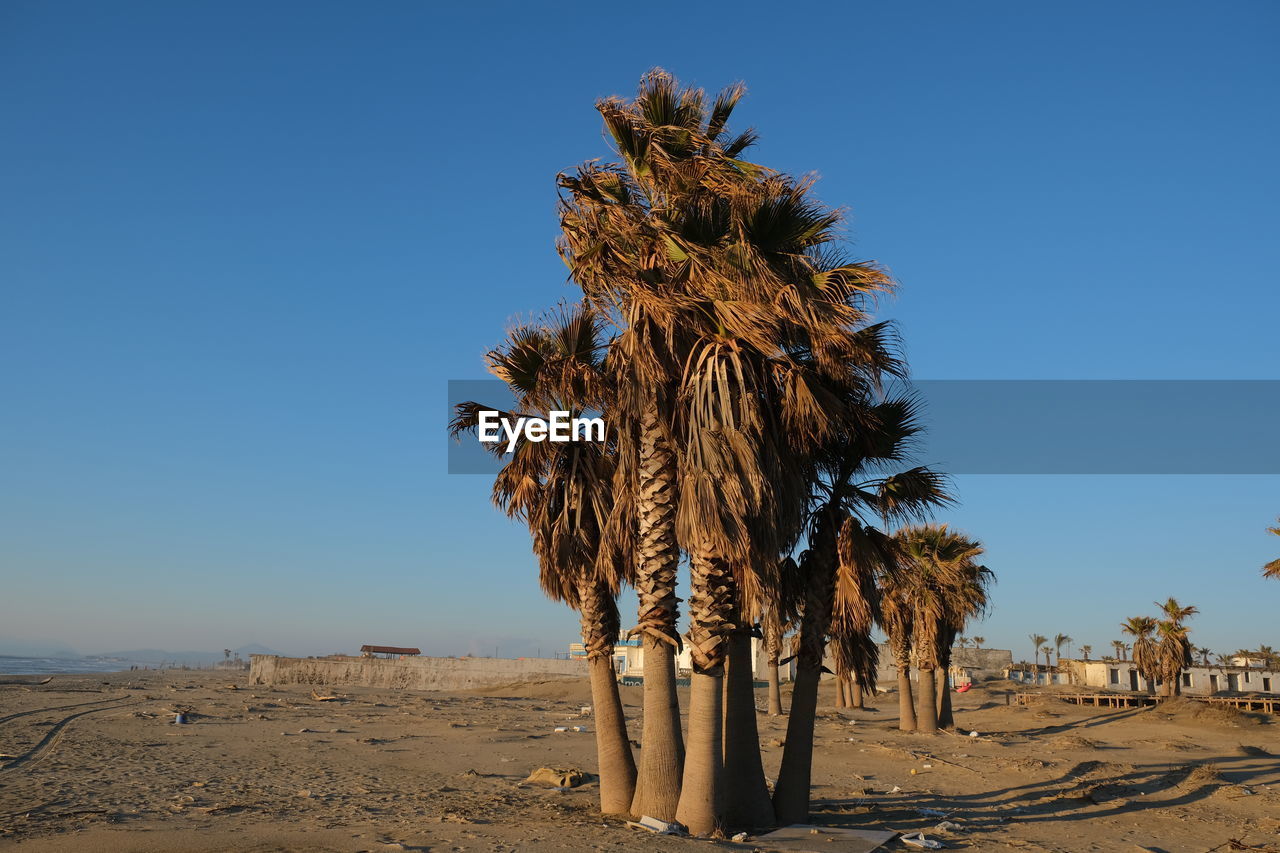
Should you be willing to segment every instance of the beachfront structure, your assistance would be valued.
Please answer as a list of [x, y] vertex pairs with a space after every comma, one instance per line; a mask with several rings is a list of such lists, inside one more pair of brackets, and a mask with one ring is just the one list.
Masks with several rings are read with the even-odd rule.
[[408, 647], [398, 647], [374, 645], [363, 645], [360, 650], [363, 656], [368, 657], [379, 657], [395, 659], [406, 657], [414, 657], [422, 654], [418, 648]]
[[[993, 678], [1003, 677], [1012, 664], [1012, 651], [1005, 649], [957, 647], [952, 648], [950, 675], [953, 684], [974, 683]], [[887, 643], [881, 643], [878, 648], [879, 652], [877, 674], [877, 681], [881, 686], [893, 685], [898, 677], [891, 646]], [[919, 671], [912, 667], [910, 674], [911, 681], [919, 681]], [[829, 653], [823, 664], [834, 671], [834, 664]]]
[[[1255, 693], [1273, 695], [1280, 694], [1280, 672], [1261, 668], [1231, 664], [1227, 665], [1196, 665], [1183, 669], [1180, 676], [1182, 695], [1203, 696]], [[1150, 683], [1143, 678], [1132, 661], [1063, 659], [1059, 662], [1061, 669], [1069, 673], [1072, 680], [1064, 682], [1116, 691], [1160, 693], [1160, 682]]]

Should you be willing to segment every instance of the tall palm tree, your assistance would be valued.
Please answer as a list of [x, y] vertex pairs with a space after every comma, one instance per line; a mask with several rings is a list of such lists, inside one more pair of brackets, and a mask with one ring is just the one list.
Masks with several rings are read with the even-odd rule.
[[1087, 661], [1089, 660], [1092, 653], [1093, 646], [1085, 644], [1087, 645], [1082, 645], [1081, 650], [1084, 660]]
[[1033, 644], [1035, 664], [1038, 670], [1040, 653], [1044, 645], [1048, 640], [1046, 636], [1035, 634], [1030, 634], [1029, 638]]
[[1213, 654], [1212, 650], [1206, 647], [1200, 647], [1194, 650], [1196, 654], [1200, 655], [1201, 659], [1201, 663], [1204, 667], [1209, 665], [1210, 656]]
[[[1280, 579], [1280, 559], [1276, 559], [1264, 565], [1262, 570], [1265, 577], [1276, 579]], [[1280, 536], [1280, 517], [1277, 520], [1277, 526], [1267, 528], [1268, 532], [1276, 536]]]
[[[637, 497], [641, 562], [637, 572], [642, 631], [671, 646], [674, 636], [674, 570], [677, 541], [690, 559], [689, 635], [693, 674], [687, 759], [681, 774], [668, 743], [679, 738], [676, 720], [669, 718], [651, 752], [650, 710], [674, 709], [674, 691], [649, 678], [650, 646], [646, 646], [646, 726], [635, 812], [668, 817], [676, 790], [674, 816], [696, 834], [709, 834], [723, 818], [723, 678], [732, 638], [746, 614], [737, 594], [766, 553], [780, 553], [789, 532], [779, 522], [802, 504], [793, 454], [823, 437], [838, 418], [811, 389], [816, 380], [844, 381], [864, 371], [867, 344], [857, 331], [866, 324], [865, 297], [888, 287], [889, 278], [869, 264], [846, 261], [831, 249], [842, 215], [811, 200], [811, 186], [741, 160], [754, 134], [727, 137], [724, 127], [743, 90], [734, 86], [709, 103], [699, 89], [681, 89], [670, 75], [656, 70], [644, 78], [635, 101], [610, 99], [598, 105], [623, 164], [614, 166], [588, 164], [561, 178], [561, 251], [586, 299], [617, 322], [620, 471]], [[663, 570], [648, 564], [647, 542], [657, 536]]]
[[1125, 659], [1126, 644], [1121, 640], [1114, 640], [1111, 644], [1116, 654], [1117, 660], [1124, 661]]
[[[778, 600], [766, 601], [761, 616], [761, 628], [766, 657], [768, 692], [768, 716], [779, 716], [783, 713], [779, 672], [784, 639], [793, 626], [783, 615]], [[791, 557], [787, 557], [779, 568], [778, 573], [780, 577], [792, 578], [796, 576], [797, 569]]]
[[974, 636], [972, 639], [974, 649], [980, 649], [985, 641], [985, 638], [980, 636]]
[[969, 620], [980, 616], [988, 609], [990, 584], [994, 583], [994, 573], [986, 567], [975, 563], [974, 559], [983, 552], [982, 546], [974, 539], [956, 546], [961, 550], [968, 546], [971, 552], [955, 566], [953, 581], [944, 600], [944, 624], [939, 632], [937, 682], [938, 727], [950, 728], [955, 726], [952, 704], [950, 671], [952, 660], [952, 635], [963, 629]]
[[1191, 653], [1192, 647], [1188, 637], [1189, 631], [1184, 624], [1185, 620], [1197, 614], [1199, 610], [1193, 606], [1182, 606], [1175, 598], [1171, 597], [1162, 603], [1155, 602], [1166, 618], [1158, 624], [1157, 629], [1161, 638], [1158, 653], [1160, 674], [1165, 683], [1164, 688], [1165, 695], [1181, 695], [1181, 671], [1193, 662]]
[[[576, 440], [569, 442], [535, 442], [520, 440], [495, 478], [493, 502], [529, 527], [540, 568], [540, 584], [547, 595], [579, 611], [593, 697], [602, 813], [629, 814], [637, 774], [612, 664], [612, 652], [620, 628], [616, 599], [620, 584], [628, 574], [628, 560], [617, 552], [622, 546], [604, 540], [604, 529], [612, 509], [615, 456], [611, 444]], [[490, 371], [508, 385], [520, 414], [545, 417], [551, 411], [568, 411], [575, 415], [604, 407], [606, 392], [600, 366], [605, 344], [598, 319], [580, 305], [552, 314], [543, 324], [518, 326], [487, 358]], [[475, 430], [482, 405], [471, 402], [458, 405], [451, 427], [454, 434]], [[490, 449], [501, 458], [504, 450], [498, 443]]]
[[1152, 691], [1155, 681], [1160, 675], [1158, 652], [1152, 636], [1158, 626], [1156, 620], [1150, 617], [1138, 616], [1127, 619], [1121, 626], [1122, 632], [1134, 637], [1132, 648], [1132, 660], [1136, 668], [1147, 684], [1148, 693]]
[[1068, 635], [1060, 633], [1053, 638], [1055, 650], [1055, 656], [1060, 662], [1062, 655], [1061, 650], [1064, 645], [1069, 647], [1075, 640]]

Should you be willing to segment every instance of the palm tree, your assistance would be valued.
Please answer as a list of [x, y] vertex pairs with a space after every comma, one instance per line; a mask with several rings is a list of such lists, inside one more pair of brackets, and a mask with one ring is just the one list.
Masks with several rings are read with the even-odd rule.
[[[782, 706], [779, 670], [785, 636], [794, 626], [784, 618], [777, 601], [768, 601], [763, 608], [761, 618], [761, 628], [767, 663], [768, 703], [768, 715], [773, 716], [780, 716], [783, 712]], [[777, 571], [780, 578], [795, 578], [797, 570], [793, 558], [787, 557]]]
[[1042, 635], [1032, 634], [1029, 637], [1033, 644], [1035, 663], [1037, 670], [1039, 665], [1039, 656], [1042, 649], [1049, 638]]
[[1062, 655], [1061, 652], [1063, 645], [1069, 646], [1075, 640], [1068, 635], [1058, 633], [1054, 638], [1055, 654], [1060, 663]]
[[1117, 660], [1121, 661], [1125, 661], [1125, 652], [1127, 648], [1126, 644], [1121, 640], [1112, 641], [1112, 646], [1116, 654]]
[[[796, 454], [824, 437], [840, 414], [825, 411], [826, 399], [810, 391], [819, 381], [847, 382], [867, 369], [865, 296], [889, 287], [889, 277], [871, 265], [846, 261], [831, 249], [842, 215], [811, 200], [811, 182], [793, 180], [740, 159], [754, 134], [728, 138], [723, 129], [743, 90], [733, 86], [709, 105], [700, 89], [681, 89], [665, 71], [646, 74], [636, 100], [609, 99], [598, 105], [623, 164], [607, 167], [592, 163], [561, 177], [561, 252], [589, 302], [619, 325], [617, 373], [620, 471], [639, 514], [641, 629], [657, 644], [674, 645], [674, 574], [677, 541], [690, 558], [689, 641], [693, 667], [688, 752], [682, 775], [671, 743], [679, 740], [673, 689], [649, 676], [650, 646], [646, 645], [646, 721], [635, 813], [677, 818], [700, 836], [717, 828], [724, 799], [724, 674], [731, 640], [754, 608], [743, 600], [757, 584], [764, 554], [785, 553], [790, 526], [778, 523], [803, 505]], [[650, 724], [666, 710], [669, 719]]]
[[985, 641], [985, 637], [975, 636], [972, 639], [974, 649], [980, 649], [982, 645]]
[[[783, 825], [808, 821], [814, 722], [826, 640], [830, 635], [837, 668], [853, 676], [863, 690], [874, 690], [878, 650], [870, 635], [872, 626], [867, 617], [878, 618], [892, 640], [898, 637], [896, 619], [900, 609], [887, 596], [884, 572], [896, 563], [891, 539], [868, 521], [872, 519], [910, 520], [948, 502], [942, 477], [927, 468], [914, 467], [884, 477], [884, 473], [904, 464], [918, 430], [916, 399], [908, 396], [876, 401], [873, 390], [858, 382], [824, 386], [856, 413], [855, 427], [838, 427], [812, 459], [811, 506], [808, 522], [808, 545], [799, 562], [799, 593], [790, 604], [800, 623], [797, 669], [784, 751], [774, 798], [775, 815]], [[883, 327], [869, 327], [862, 331], [873, 371], [898, 370], [897, 363], [884, 352]], [[899, 668], [899, 682], [909, 678], [909, 666]], [[881, 573], [879, 592], [872, 579]]]
[[1087, 661], [1089, 660], [1092, 653], [1092, 645], [1082, 645], [1081, 650], [1084, 660]]
[[1209, 665], [1210, 656], [1213, 654], [1212, 650], [1206, 647], [1201, 647], [1195, 649], [1195, 653], [1201, 656], [1201, 662], [1204, 667]]
[[1197, 614], [1199, 610], [1193, 606], [1183, 606], [1174, 598], [1170, 597], [1164, 603], [1156, 602], [1156, 606], [1162, 611], [1166, 618], [1157, 626], [1161, 639], [1158, 655], [1160, 663], [1160, 673], [1165, 682], [1164, 691], [1166, 695], [1181, 695], [1181, 670], [1193, 662], [1191, 651], [1192, 647], [1188, 639], [1189, 630], [1182, 624], [1185, 620]]
[[1140, 616], [1127, 619], [1121, 626], [1122, 632], [1134, 637], [1132, 648], [1132, 659], [1136, 668], [1147, 684], [1148, 692], [1152, 692], [1155, 681], [1160, 675], [1158, 655], [1152, 636], [1157, 626], [1156, 620], [1150, 617]]
[[[611, 445], [579, 440], [568, 442], [519, 442], [495, 479], [492, 500], [512, 517], [523, 520], [531, 531], [543, 592], [579, 611], [593, 697], [602, 813], [629, 814], [637, 776], [612, 663], [612, 651], [620, 628], [616, 596], [626, 573], [625, 545], [605, 540], [604, 530], [614, 502], [613, 482], [616, 459]], [[521, 412], [547, 413], [558, 410], [576, 414], [605, 406], [605, 387], [601, 373], [602, 331], [598, 320], [581, 305], [551, 315], [545, 323], [514, 328], [501, 346], [487, 354], [489, 370], [508, 385]], [[451, 428], [454, 434], [475, 430], [481, 405], [469, 401], [458, 406]], [[502, 457], [502, 446], [492, 445], [492, 452]]]
[[973, 562], [982, 552], [981, 545], [944, 525], [926, 524], [902, 529], [894, 536], [902, 562], [906, 564], [906, 583], [902, 593], [913, 612], [913, 636], [919, 680], [919, 702], [916, 710], [917, 730], [926, 733], [936, 732], [938, 725], [937, 671], [942, 662], [942, 647], [950, 648], [953, 632], [968, 618], [984, 610], [986, 602], [984, 569]]
[[[1265, 577], [1276, 579], [1280, 579], [1280, 559], [1277, 559], [1265, 564], [1262, 570]], [[1280, 536], [1280, 517], [1277, 520], [1277, 526], [1267, 528], [1268, 532], [1274, 535]]]

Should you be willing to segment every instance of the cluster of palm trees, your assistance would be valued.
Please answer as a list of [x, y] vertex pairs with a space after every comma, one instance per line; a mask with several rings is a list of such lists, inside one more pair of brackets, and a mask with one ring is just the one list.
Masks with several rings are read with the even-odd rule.
[[1074, 638], [1060, 633], [1053, 638], [1053, 647], [1049, 647], [1049, 638], [1043, 635], [1031, 634], [1028, 638], [1032, 642], [1035, 666], [1039, 666], [1040, 654], [1044, 655], [1046, 666], [1051, 666], [1053, 662], [1050, 655], [1055, 655], [1060, 661], [1062, 654], [1062, 648], [1074, 642]]
[[[609, 427], [605, 442], [518, 440], [495, 479], [493, 501], [530, 527], [544, 592], [579, 611], [596, 711], [602, 812], [680, 821], [693, 833], [807, 821], [817, 687], [828, 645], [841, 676], [864, 687], [874, 685], [877, 649], [870, 634], [878, 621], [921, 670], [922, 729], [936, 727], [934, 679], [964, 621], [985, 608], [988, 571], [974, 562], [982, 547], [942, 525], [909, 526], [950, 502], [942, 474], [907, 462], [918, 427], [916, 398], [886, 390], [906, 373], [891, 325], [871, 318], [874, 299], [894, 284], [877, 265], [844, 257], [838, 244], [842, 215], [814, 199], [811, 179], [799, 180], [744, 159], [755, 132], [728, 133], [728, 121], [744, 90], [734, 85], [711, 99], [657, 69], [644, 76], [635, 99], [608, 98], [596, 104], [619, 162], [591, 161], [559, 177], [560, 252], [582, 299], [512, 331], [488, 356], [489, 369], [509, 386], [516, 402], [506, 417], [545, 417], [552, 411], [601, 414]], [[763, 630], [774, 684], [787, 630], [795, 630], [796, 673], [781, 771], [771, 797], [760, 760], [750, 658], [752, 634]], [[611, 665], [612, 646], [622, 624], [615, 597], [625, 582], [638, 594], [637, 635], [643, 647], [643, 724], [638, 766], [634, 759]], [[682, 730], [673, 657], [687, 643], [692, 664], [687, 738]], [[682, 559], [689, 564], [688, 631], [681, 635], [676, 575]], [[482, 403], [457, 406], [452, 431], [476, 430]], [[770, 711], [781, 711], [780, 692], [770, 690]]]
[[1184, 606], [1171, 596], [1164, 603], [1156, 602], [1164, 618], [1141, 616], [1130, 617], [1121, 626], [1122, 632], [1132, 637], [1132, 662], [1149, 687], [1156, 684], [1161, 684], [1161, 696], [1181, 696], [1182, 670], [1192, 665], [1194, 648], [1189, 639], [1189, 628], [1183, 623], [1199, 612], [1195, 606]]

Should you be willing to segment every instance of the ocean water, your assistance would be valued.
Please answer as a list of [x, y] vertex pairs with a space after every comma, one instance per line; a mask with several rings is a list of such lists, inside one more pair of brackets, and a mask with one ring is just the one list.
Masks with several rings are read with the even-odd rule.
[[36, 675], [78, 673], [111, 672], [128, 670], [132, 664], [128, 661], [85, 658], [73, 659], [0, 656], [0, 675]]

